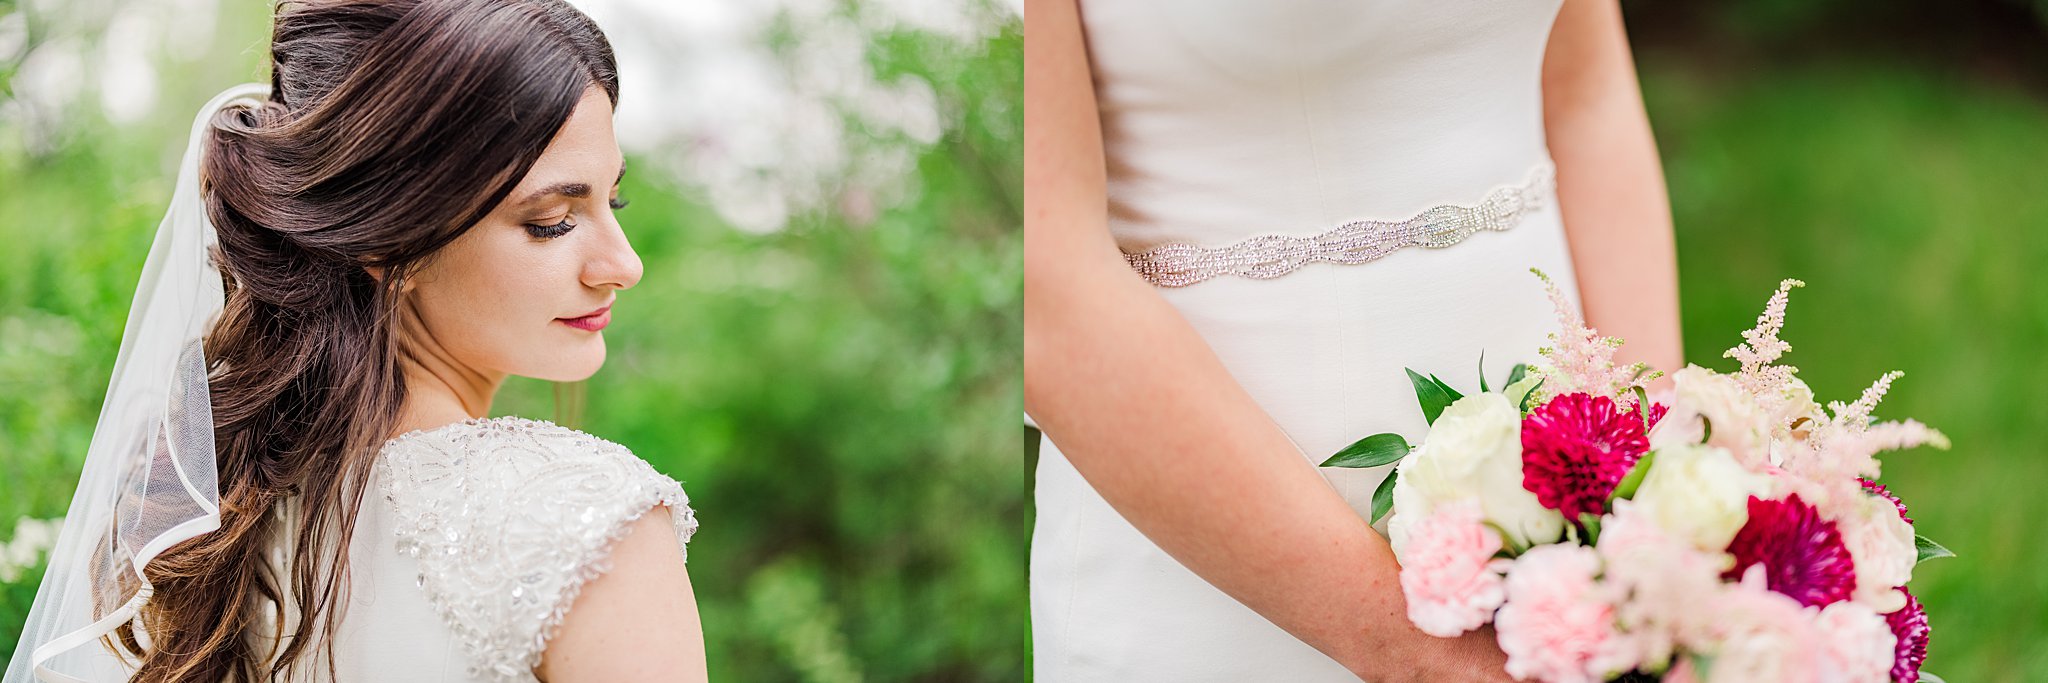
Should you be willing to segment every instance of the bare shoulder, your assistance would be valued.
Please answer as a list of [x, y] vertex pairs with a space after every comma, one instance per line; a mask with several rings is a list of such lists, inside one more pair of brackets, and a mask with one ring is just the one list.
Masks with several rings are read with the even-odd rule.
[[696, 604], [669, 507], [655, 507], [632, 523], [611, 549], [610, 569], [590, 580], [575, 598], [558, 633], [549, 642], [535, 676], [549, 683], [619, 680], [693, 682], [707, 679], [702, 633]]

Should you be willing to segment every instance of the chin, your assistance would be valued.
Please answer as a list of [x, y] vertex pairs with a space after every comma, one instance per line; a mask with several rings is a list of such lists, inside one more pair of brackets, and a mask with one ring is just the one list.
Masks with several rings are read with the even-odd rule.
[[585, 380], [594, 375], [603, 365], [606, 359], [606, 348], [600, 337], [590, 343], [563, 350], [544, 359], [532, 373], [518, 373], [536, 379], [558, 382], [577, 382]]

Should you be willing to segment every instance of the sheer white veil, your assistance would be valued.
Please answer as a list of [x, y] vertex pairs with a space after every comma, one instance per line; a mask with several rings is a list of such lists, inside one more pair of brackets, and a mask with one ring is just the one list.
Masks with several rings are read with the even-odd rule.
[[0, 683], [98, 683], [127, 680], [134, 663], [101, 640], [136, 615], [154, 592], [142, 570], [168, 547], [220, 528], [213, 426], [202, 339], [224, 305], [222, 278], [207, 254], [217, 239], [200, 195], [200, 160], [213, 114], [237, 99], [267, 97], [267, 85], [245, 84], [227, 89], [208, 102], [195, 116], [169, 208], [158, 229], [142, 271], [108, 389], [76, 490], [18, 645]]

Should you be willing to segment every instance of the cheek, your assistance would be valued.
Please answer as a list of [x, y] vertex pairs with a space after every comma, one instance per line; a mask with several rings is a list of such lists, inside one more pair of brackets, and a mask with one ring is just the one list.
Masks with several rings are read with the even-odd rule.
[[457, 362], [479, 370], [545, 378], [563, 373], [554, 367], [579, 354], [572, 352], [581, 340], [553, 319], [576, 305], [580, 285], [577, 254], [568, 244], [531, 243], [518, 230], [504, 230], [512, 235], [468, 235], [452, 244], [419, 277], [413, 293], [421, 321], [432, 340]]

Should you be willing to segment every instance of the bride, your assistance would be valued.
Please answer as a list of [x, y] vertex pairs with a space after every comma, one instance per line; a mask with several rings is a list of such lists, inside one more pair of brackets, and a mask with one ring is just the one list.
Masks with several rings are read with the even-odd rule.
[[1026, 409], [1043, 431], [1031, 571], [1034, 665], [1040, 681], [1308, 681], [1507, 680], [1490, 630], [1451, 640], [1428, 637], [1408, 624], [1389, 546], [1362, 518], [1386, 469], [1318, 471], [1315, 465], [1361, 435], [1394, 430], [1419, 443], [1425, 427], [1402, 367], [1439, 371], [1452, 386], [1477, 387], [1481, 352], [1493, 384], [1543, 344], [1554, 320], [1532, 266], [1552, 274], [1601, 331], [1629, 339], [1625, 360], [1675, 368], [1680, 360], [1674, 255], [1668, 207], [1616, 0], [1425, 2], [1029, 0], [1026, 13]]
[[305, 0], [280, 4], [275, 18], [270, 85], [230, 88], [199, 112], [173, 200], [146, 263], [85, 470], [5, 682], [296, 680], [391, 681], [688, 681], [705, 679], [704, 645], [683, 551], [697, 524], [681, 487], [617, 444], [541, 421], [483, 417], [507, 375], [575, 382], [594, 373], [606, 358], [603, 330], [620, 293], [638, 282], [642, 267], [614, 214], [623, 167], [611, 120], [619, 83], [609, 42], [589, 19], [560, 0]]

